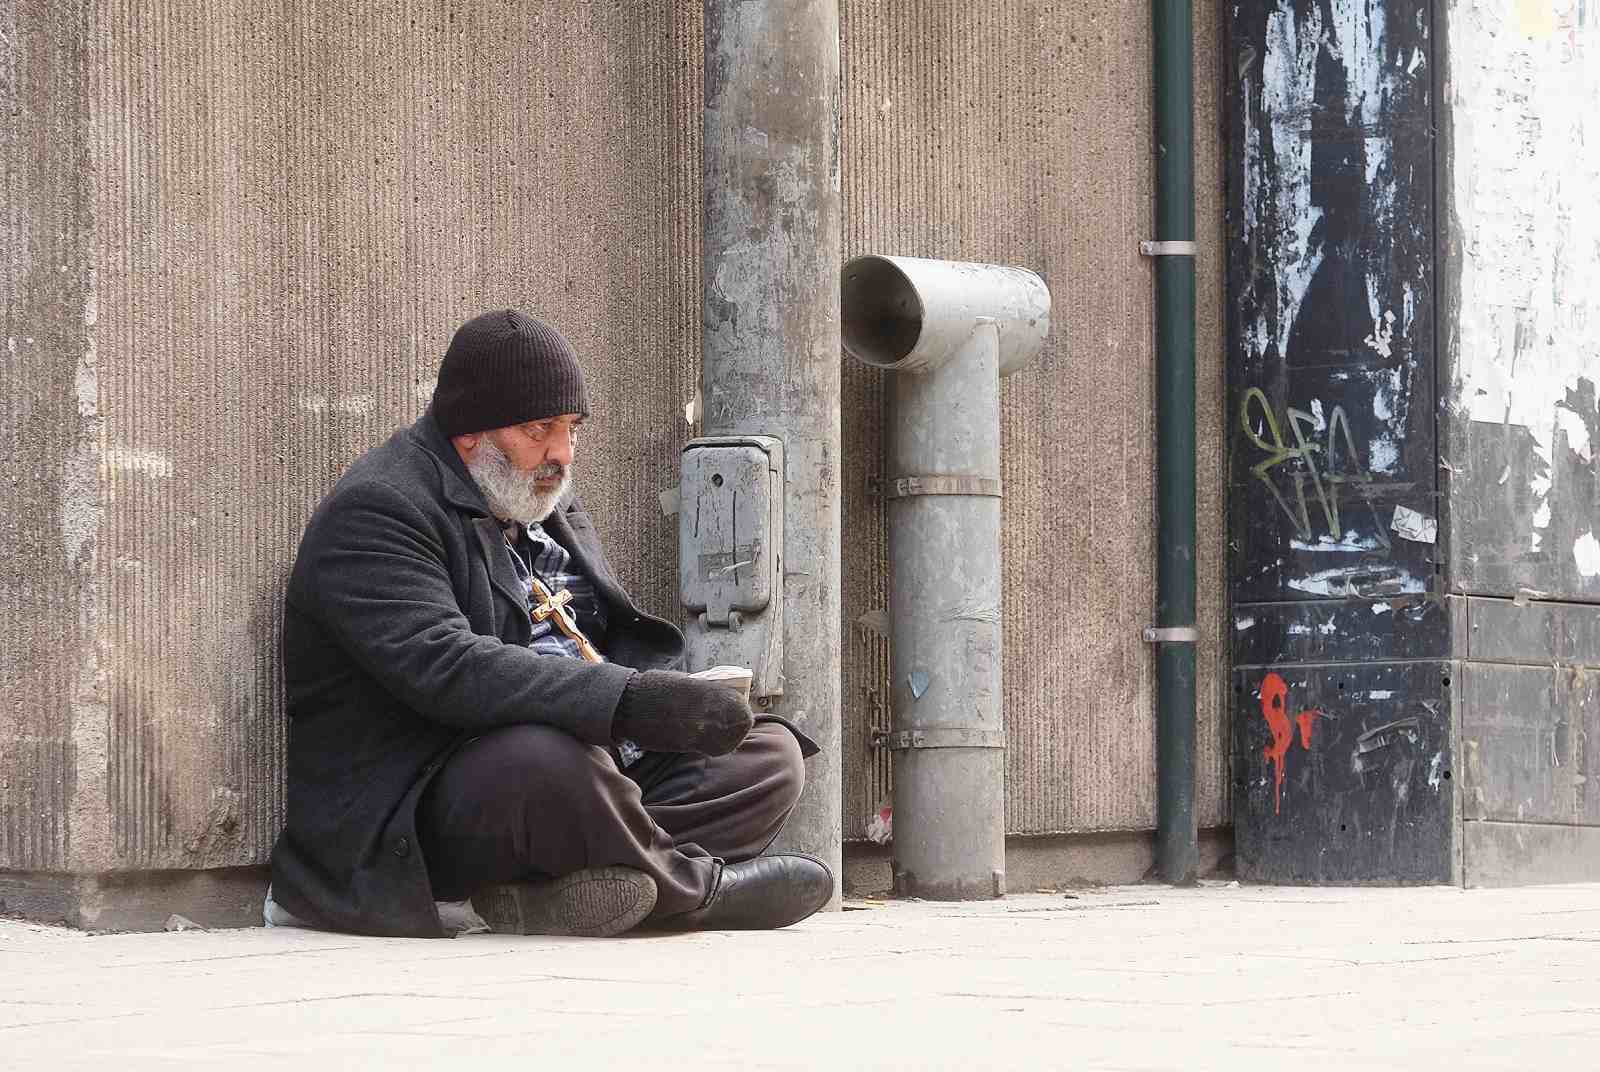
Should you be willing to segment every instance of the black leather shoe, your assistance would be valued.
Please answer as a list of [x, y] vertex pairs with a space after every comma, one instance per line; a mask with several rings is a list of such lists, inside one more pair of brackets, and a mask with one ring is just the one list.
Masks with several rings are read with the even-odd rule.
[[834, 878], [827, 865], [812, 856], [797, 853], [773, 855], [719, 866], [715, 886], [706, 903], [697, 909], [660, 920], [654, 925], [671, 930], [757, 930], [783, 928], [809, 917], [828, 903], [834, 893]]
[[633, 928], [654, 909], [658, 890], [652, 876], [631, 868], [614, 866], [584, 869], [550, 881], [498, 884], [478, 890], [472, 898], [473, 905], [495, 933], [508, 934], [595, 937], [612, 937]]

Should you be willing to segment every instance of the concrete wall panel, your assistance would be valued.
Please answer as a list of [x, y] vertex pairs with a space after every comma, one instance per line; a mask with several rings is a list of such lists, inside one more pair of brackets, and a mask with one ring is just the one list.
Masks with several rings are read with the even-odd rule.
[[1594, 6], [1568, 0], [1531, 0], [1513, 5], [1453, 0], [1442, 7], [1449, 68], [1441, 87], [1441, 273], [1448, 328], [1441, 382], [1451, 591], [1468, 593], [1469, 629], [1460, 725], [1467, 758], [1463, 834], [1466, 884], [1592, 880], [1600, 875], [1600, 795], [1593, 788], [1600, 748], [1600, 694], [1593, 668], [1600, 657], [1600, 414], [1600, 312], [1591, 285], [1600, 269], [1600, 214], [1592, 192], [1600, 182], [1600, 126], [1593, 106], [1600, 97], [1600, 26]]
[[0, 354], [0, 434], [4, 443], [4, 478], [0, 485], [0, 856], [0, 867], [63, 868], [69, 858], [69, 811], [80, 761], [92, 767], [103, 744], [95, 729], [97, 700], [93, 693], [97, 490], [94, 452], [98, 419], [93, 336], [92, 231], [85, 117], [89, 90], [85, 76], [84, 13], [80, 5], [25, 2], [0, 6], [0, 299], [4, 302], [5, 351]]
[[1449, 407], [1452, 435], [1446, 454], [1454, 528], [1451, 564], [1456, 591], [1515, 596], [1521, 588], [1554, 597], [1600, 600], [1600, 414], [1595, 387], [1600, 380], [1600, 306], [1592, 284], [1600, 270], [1600, 210], [1592, 193], [1600, 184], [1600, 120], [1593, 105], [1600, 99], [1600, 17], [1592, 4], [1562, 0], [1531, 0], [1518, 4], [1454, 0], [1445, 6], [1450, 68], [1444, 99], [1449, 118], [1448, 230], [1444, 250], [1451, 305]]
[[[280, 820], [283, 730], [276, 645], [282, 587], [304, 519], [350, 459], [420, 413], [453, 326], [482, 308], [516, 304], [556, 322], [588, 360], [597, 412], [580, 457], [578, 477], [625, 580], [651, 610], [676, 614], [675, 524], [662, 516], [655, 492], [674, 483], [698, 355], [699, 7], [626, 11], [578, 2], [516, 7], [464, 3], [287, 6], [241, 1], [202, 6], [100, 5], [80, 27], [29, 10], [16, 55], [31, 81], [25, 113], [38, 153], [8, 151], [7, 190], [25, 191], [8, 268], [33, 281], [8, 306], [8, 336], [33, 338], [5, 371], [36, 386], [6, 395], [8, 436], [41, 435], [49, 450], [18, 504], [38, 561], [8, 560], [5, 595], [21, 594], [25, 616], [6, 615], [6, 650], [38, 629], [43, 648], [74, 653], [45, 666], [6, 665], [7, 694], [48, 698], [48, 707], [6, 703], [4, 755], [36, 781], [11, 779], [5, 815], [58, 815], [36, 783], [52, 770], [17, 747], [58, 755], [65, 727], [98, 726], [104, 756], [79, 750], [73, 801], [109, 796], [72, 835], [76, 869], [211, 867], [263, 861]], [[61, 862], [60, 835], [7, 830], [0, 866], [35, 869]], [[91, 479], [80, 495], [68, 468], [93, 417]], [[104, 652], [86, 707], [73, 661]], [[71, 256], [91, 215], [97, 226], [91, 272]], [[92, 203], [77, 205], [76, 181], [93, 184]]]
[[[226, 867], [263, 861], [280, 818], [284, 731], [276, 650], [281, 588], [305, 517], [351, 459], [421, 411], [450, 330], [472, 312], [501, 303], [523, 306], [556, 322], [586, 356], [598, 409], [578, 475], [624, 580], [653, 611], [676, 616], [675, 523], [661, 516], [654, 493], [673, 483], [699, 364], [700, 5], [620, 10], [568, 0], [521, 11], [490, 4], [297, 5], [229, 0], [206, 7], [4, 5], [5, 273], [7, 351], [0, 367], [7, 455], [0, 661], [0, 868], [20, 870]], [[1140, 6], [1033, 2], [844, 3], [846, 249], [1005, 261], [1039, 268], [1056, 293], [1056, 332], [1041, 362], [1006, 385], [1008, 827], [1013, 833], [1146, 829], [1154, 823], [1152, 671], [1140, 634], [1153, 604], [1153, 374], [1149, 268], [1135, 251], [1151, 227], [1148, 13]], [[888, 725], [884, 520], [867, 480], [882, 473], [880, 374], [845, 366], [845, 835], [854, 837], [888, 789], [887, 753], [870, 747], [870, 730]], [[1221, 181], [1215, 4], [1202, 2], [1196, 20], [1200, 273], [1202, 826], [1229, 814], [1221, 713]]]
[[[1016, 833], [1150, 828], [1155, 808], [1153, 662], [1139, 632], [1152, 619], [1154, 585], [1154, 370], [1151, 272], [1136, 250], [1152, 228], [1150, 14], [1144, 5], [1015, 1], [979, 5], [943, 0], [914, 5], [848, 0], [843, 6], [845, 250], [1021, 264], [1041, 272], [1054, 292], [1053, 336], [1038, 363], [1006, 381], [1003, 397], [1005, 708], [1009, 744], [1007, 830]], [[1203, 1], [1196, 11], [1200, 437], [1200, 825], [1216, 825], [1228, 814], [1221, 676], [1221, 179], [1216, 6]], [[882, 473], [882, 374], [851, 366], [845, 369], [845, 835], [857, 838], [890, 786], [887, 752], [871, 747], [871, 731], [888, 727], [888, 652], [879, 615], [887, 605], [883, 513], [868, 484]]]

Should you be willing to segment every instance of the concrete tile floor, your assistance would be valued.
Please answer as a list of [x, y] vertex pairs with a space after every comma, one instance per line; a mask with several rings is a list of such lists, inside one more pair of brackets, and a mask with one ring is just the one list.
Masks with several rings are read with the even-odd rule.
[[1148, 886], [1013, 896], [1002, 902], [954, 905], [892, 902], [819, 917], [787, 931], [751, 934], [713, 933], [597, 941], [480, 935], [449, 941], [383, 940], [280, 929], [94, 936], [0, 920], [0, 1068], [327, 1068], [537, 1067], [544, 1069], [886, 1068], [1239, 1069], [1495, 1068], [1600, 1069], [1600, 885], [1469, 892], [1456, 889], [1294, 889], [1210, 884], [1190, 891]]

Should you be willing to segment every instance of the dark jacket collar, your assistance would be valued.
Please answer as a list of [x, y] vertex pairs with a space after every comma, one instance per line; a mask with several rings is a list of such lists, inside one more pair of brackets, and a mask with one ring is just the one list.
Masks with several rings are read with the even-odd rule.
[[435, 458], [441, 475], [441, 491], [446, 501], [472, 514], [488, 517], [490, 513], [486, 500], [453, 445], [439, 428], [431, 405], [407, 432], [415, 444]]

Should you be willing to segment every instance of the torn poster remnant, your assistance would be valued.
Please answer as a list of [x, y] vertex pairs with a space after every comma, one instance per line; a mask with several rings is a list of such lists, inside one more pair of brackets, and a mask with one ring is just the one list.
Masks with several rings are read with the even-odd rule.
[[886, 800], [881, 802], [868, 821], [865, 831], [868, 840], [879, 845], [886, 844], [892, 841], [893, 832], [893, 818], [892, 803]]
[[1390, 528], [1403, 539], [1421, 543], [1436, 544], [1438, 524], [1437, 519], [1423, 516], [1420, 512], [1401, 506], [1396, 506]]
[[1592, 530], [1575, 540], [1573, 552], [1578, 571], [1585, 577], [1600, 575], [1600, 543]]

